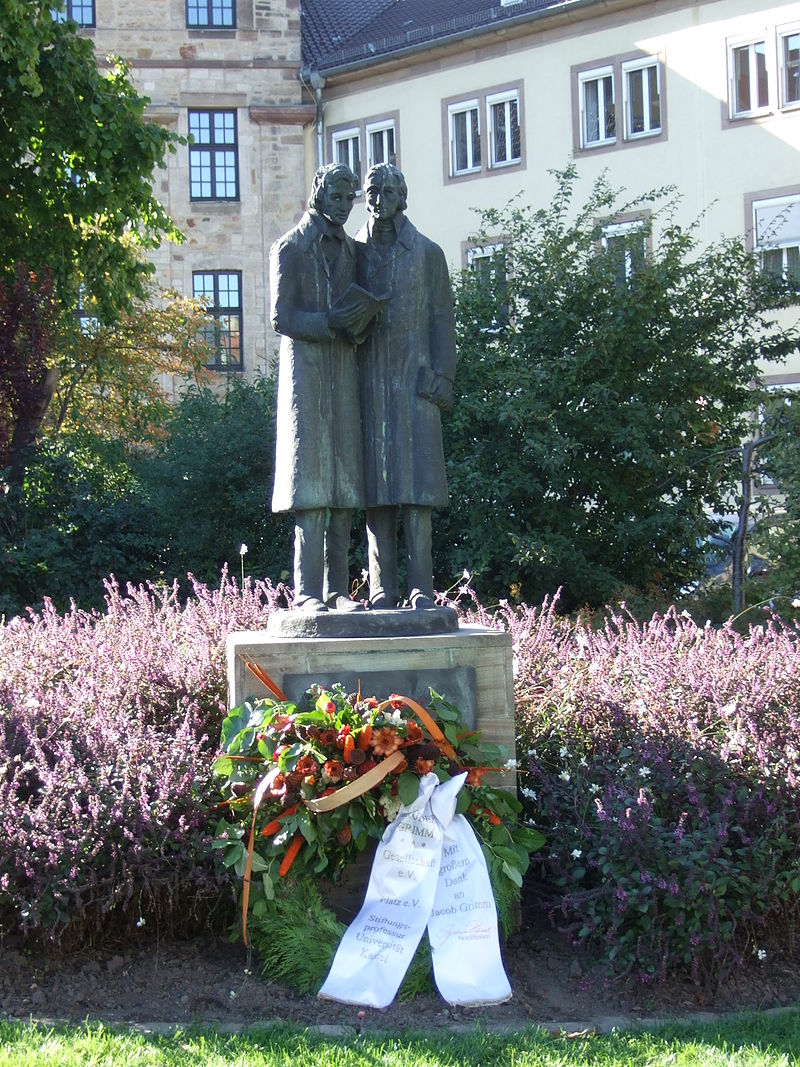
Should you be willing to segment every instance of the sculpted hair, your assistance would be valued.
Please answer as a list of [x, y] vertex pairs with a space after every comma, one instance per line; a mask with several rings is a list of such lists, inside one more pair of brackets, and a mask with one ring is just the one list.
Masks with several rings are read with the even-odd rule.
[[400, 193], [400, 210], [405, 211], [407, 207], [407, 199], [408, 193], [406, 180], [400, 169], [390, 163], [377, 163], [371, 167], [367, 173], [364, 183], [364, 188], [368, 189], [370, 185], [383, 185], [387, 180], [392, 184], [397, 187]]
[[315, 173], [308, 201], [308, 207], [317, 210], [321, 209], [323, 194], [329, 187], [339, 181], [348, 181], [352, 187], [353, 193], [358, 190], [359, 183], [357, 177], [347, 165], [342, 163], [333, 163], [319, 168]]

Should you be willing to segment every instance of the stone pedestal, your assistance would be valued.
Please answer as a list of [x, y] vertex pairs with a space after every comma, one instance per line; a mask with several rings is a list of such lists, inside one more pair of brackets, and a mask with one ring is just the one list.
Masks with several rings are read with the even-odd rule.
[[[254, 662], [266, 672], [291, 701], [302, 704], [304, 693], [312, 683], [327, 685], [340, 681], [349, 691], [361, 690], [362, 695], [384, 698], [393, 692], [410, 697], [427, 707], [431, 687], [459, 708], [468, 727], [480, 729], [485, 740], [503, 746], [505, 758], [514, 758], [515, 750], [511, 635], [477, 626], [459, 626], [453, 631], [409, 636], [319, 637], [274, 636], [266, 631], [243, 631], [229, 635], [227, 643], [229, 702], [234, 707], [245, 700], [270, 696], [260, 682], [245, 668], [245, 659]], [[515, 774], [507, 772], [492, 777], [496, 783], [514, 789]], [[364, 615], [392, 614], [369, 612]]]

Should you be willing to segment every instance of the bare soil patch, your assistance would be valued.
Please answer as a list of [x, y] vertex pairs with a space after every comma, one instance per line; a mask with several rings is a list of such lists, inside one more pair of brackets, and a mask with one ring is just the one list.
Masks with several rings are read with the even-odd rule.
[[452, 1008], [435, 994], [397, 1002], [384, 1012], [367, 1009], [359, 1019], [359, 1009], [296, 993], [262, 975], [258, 960], [250, 957], [242, 944], [211, 936], [184, 941], [146, 941], [135, 947], [86, 951], [61, 957], [5, 945], [0, 952], [0, 1015], [82, 1021], [88, 1018], [111, 1022], [166, 1023], [186, 1025], [206, 1023], [249, 1024], [282, 1020], [302, 1025], [345, 1024], [367, 1029], [434, 1029], [471, 1021], [516, 1027], [534, 1024], [594, 1026], [611, 1017], [630, 1020], [648, 1017], [676, 1017], [694, 1013], [760, 1009], [800, 1002], [800, 969], [789, 955], [771, 951], [764, 961], [755, 961], [713, 994], [699, 989], [689, 981], [672, 980], [656, 987], [605, 982], [591, 972], [584, 955], [556, 932], [542, 926], [517, 934], [504, 948], [504, 959], [515, 996], [507, 1004], [473, 1009]]

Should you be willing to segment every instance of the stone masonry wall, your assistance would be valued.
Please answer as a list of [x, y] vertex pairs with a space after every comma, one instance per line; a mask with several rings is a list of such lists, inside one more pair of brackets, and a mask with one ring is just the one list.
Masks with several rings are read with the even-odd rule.
[[299, 0], [236, 0], [236, 29], [192, 29], [187, 27], [186, 0], [96, 0], [96, 27], [82, 31], [93, 38], [98, 58], [117, 53], [129, 64], [136, 87], [149, 98], [148, 117], [187, 137], [190, 110], [230, 110], [236, 112], [239, 200], [191, 200], [189, 182], [189, 147], [181, 145], [155, 179], [155, 190], [186, 239], [180, 246], [166, 244], [153, 255], [159, 283], [191, 296], [194, 271], [242, 271], [243, 372], [248, 379], [272, 366], [277, 352], [277, 338], [269, 323], [268, 251], [271, 243], [298, 220], [307, 198], [302, 126], [314, 119], [313, 107], [303, 105], [299, 78], [300, 50]]

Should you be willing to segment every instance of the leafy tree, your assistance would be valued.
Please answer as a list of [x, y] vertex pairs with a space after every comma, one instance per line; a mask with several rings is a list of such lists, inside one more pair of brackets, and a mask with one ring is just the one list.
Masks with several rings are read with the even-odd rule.
[[[456, 403], [445, 430], [452, 507], [440, 520], [438, 572], [446, 577], [466, 568], [477, 573], [483, 595], [522, 596], [533, 602], [563, 585], [563, 605], [601, 605], [627, 587], [672, 595], [702, 573], [702, 540], [715, 526], [708, 513], [721, 513], [734, 486], [741, 441], [757, 399], [758, 362], [782, 360], [798, 344], [798, 329], [777, 327], [771, 309], [787, 304], [790, 295], [759, 271], [756, 260], [736, 238], [700, 249], [694, 229], [677, 226], [667, 190], [654, 191], [629, 204], [601, 177], [582, 206], [574, 207], [575, 167], [555, 173], [556, 189], [550, 206], [538, 210], [517, 204], [483, 213], [478, 243], [504, 242], [508, 262], [480, 275], [465, 271], [455, 285], [459, 360]], [[651, 208], [653, 251], [641, 260], [641, 234], [603, 244], [603, 225], [628, 210]]]
[[786, 602], [775, 604], [784, 613], [789, 614], [800, 606], [800, 507], [800, 397], [795, 393], [787, 392], [772, 398], [766, 407], [765, 432], [775, 435], [761, 458], [761, 467], [780, 489], [780, 502], [768, 519], [760, 523], [758, 529], [759, 546], [766, 554], [774, 568], [769, 576], [770, 590]]
[[10, 277], [17, 262], [24, 262], [38, 274], [46, 265], [52, 273], [55, 297], [68, 313], [77, 307], [81, 292], [92, 298], [99, 317], [108, 322], [135, 297], [144, 297], [144, 281], [154, 268], [140, 254], [141, 249], [156, 247], [165, 235], [178, 239], [179, 235], [151, 188], [151, 176], [177, 141], [176, 135], [142, 117], [147, 101], [136, 92], [121, 61], [113, 60], [103, 72], [98, 69], [91, 40], [77, 35], [75, 23], [54, 21], [51, 9], [65, 6], [52, 0], [4, 0], [0, 37], [0, 227], [3, 236], [0, 270]]
[[190, 388], [175, 406], [163, 440], [141, 470], [149, 502], [148, 526], [159, 540], [159, 566], [170, 580], [189, 571], [203, 580], [215, 583], [225, 563], [238, 573], [240, 545], [249, 546], [245, 561], [247, 574], [279, 580], [289, 566], [293, 525], [287, 516], [271, 514], [270, 503], [274, 471], [275, 437], [275, 387], [273, 379], [261, 378], [250, 384], [235, 378], [221, 397], [209, 387]]

